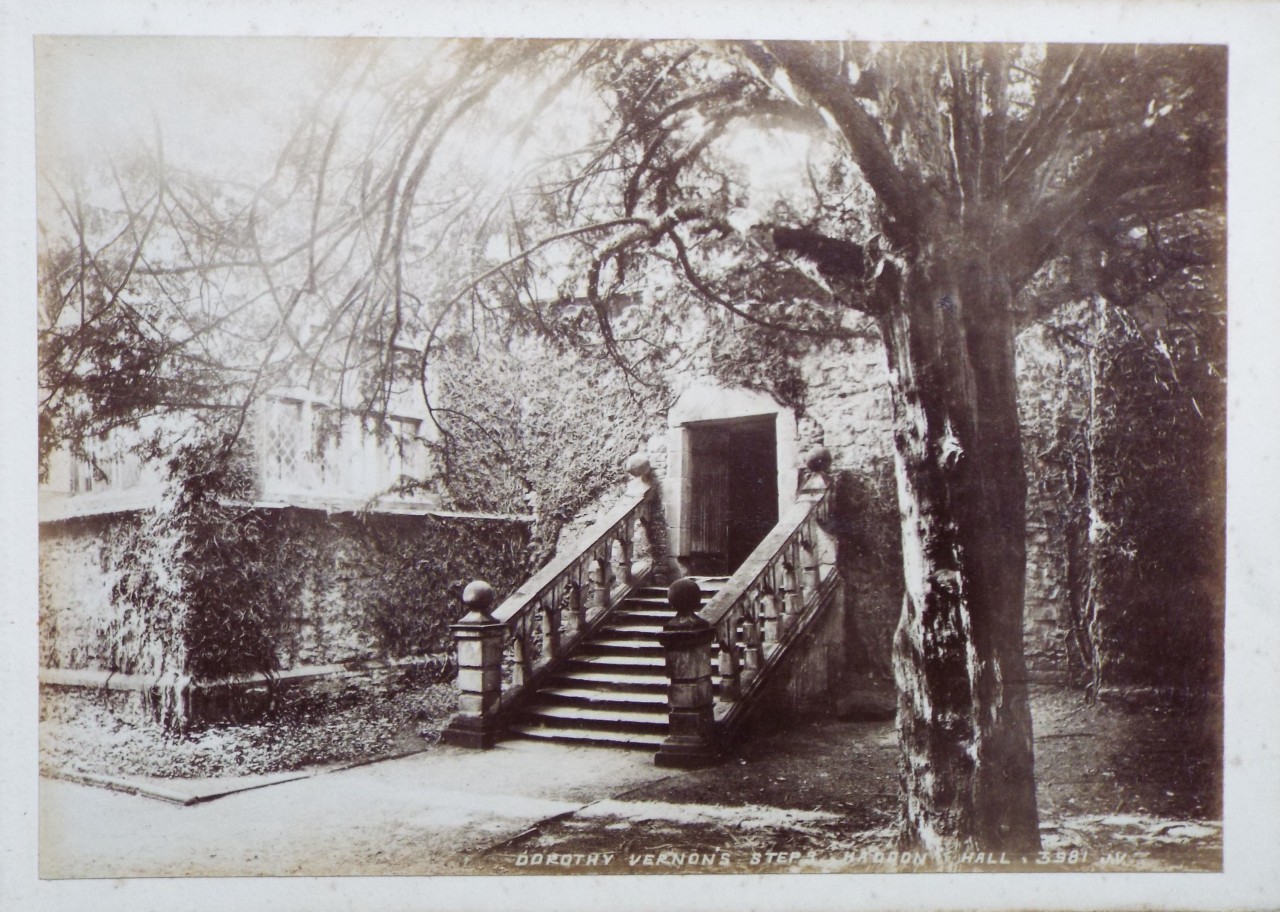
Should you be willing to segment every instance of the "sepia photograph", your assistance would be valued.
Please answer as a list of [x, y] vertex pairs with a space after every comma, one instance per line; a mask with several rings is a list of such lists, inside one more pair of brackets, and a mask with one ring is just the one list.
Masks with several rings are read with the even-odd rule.
[[[424, 884], [595, 885], [597, 900], [629, 908], [668, 874], [714, 898], [716, 885], [772, 881], [788, 908], [828, 907], [835, 884], [1003, 884], [991, 874], [1057, 874], [1035, 903], [1066, 909], [1089, 876], [1230, 873], [1223, 845], [1253, 838], [1227, 811], [1232, 670], [1242, 649], [1228, 520], [1228, 445], [1260, 375], [1239, 370], [1239, 304], [1229, 298], [1228, 133], [1235, 139], [1236, 48], [1222, 38], [1117, 40], [1056, 34], [890, 37], [721, 21], [673, 30], [438, 29], [311, 35], [252, 30], [35, 30], [29, 38], [33, 221], [18, 226], [35, 286], [5, 303], [31, 328], [33, 426], [30, 546], [33, 704], [35, 877], [61, 888], [166, 879], [165, 890], [221, 879], [432, 877]], [[1274, 671], [1253, 698], [1274, 701]]]

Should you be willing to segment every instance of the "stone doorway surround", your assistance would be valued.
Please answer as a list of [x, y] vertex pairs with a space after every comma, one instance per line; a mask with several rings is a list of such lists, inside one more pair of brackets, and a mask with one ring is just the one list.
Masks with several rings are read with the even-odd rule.
[[702, 423], [771, 417], [775, 423], [778, 506], [778, 516], [784, 515], [796, 500], [800, 464], [798, 447], [796, 417], [793, 409], [781, 405], [766, 393], [744, 388], [728, 388], [701, 382], [686, 390], [668, 412], [668, 465], [662, 492], [667, 521], [669, 553], [674, 564], [670, 569], [681, 574], [680, 559], [689, 552], [689, 527], [687, 516], [691, 485], [690, 458], [692, 426]]

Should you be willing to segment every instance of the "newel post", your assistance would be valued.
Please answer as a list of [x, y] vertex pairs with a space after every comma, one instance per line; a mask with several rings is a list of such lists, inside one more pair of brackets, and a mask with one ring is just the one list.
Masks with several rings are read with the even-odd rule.
[[711, 676], [710, 646], [716, 634], [714, 628], [697, 614], [702, 595], [697, 582], [687, 577], [673, 582], [668, 591], [668, 602], [677, 613], [658, 636], [664, 649], [668, 679], [669, 733], [655, 757], [656, 765], [664, 767], [689, 768], [714, 764], [719, 758], [713, 709], [714, 699]]
[[820, 445], [811, 449], [805, 454], [804, 459], [808, 475], [800, 486], [798, 493], [803, 496], [817, 497], [830, 487], [829, 471], [833, 460], [832, 453], [824, 446]]
[[497, 595], [488, 583], [477, 580], [467, 584], [462, 598], [469, 611], [456, 623], [452, 625], [458, 658], [459, 711], [442, 734], [445, 743], [463, 747], [485, 749], [492, 747], [498, 734], [497, 715], [502, 689], [501, 670], [505, 625], [493, 618], [491, 611]]
[[[806, 580], [814, 589], [820, 584], [823, 574], [823, 567], [832, 568], [836, 563], [836, 539], [824, 531], [825, 511], [820, 513], [814, 518], [811, 529], [813, 533], [808, 540], [804, 562]], [[830, 468], [833, 460], [830, 451], [824, 446], [817, 446], [804, 455], [809, 475], [799, 490], [800, 497], [818, 500], [832, 487]]]

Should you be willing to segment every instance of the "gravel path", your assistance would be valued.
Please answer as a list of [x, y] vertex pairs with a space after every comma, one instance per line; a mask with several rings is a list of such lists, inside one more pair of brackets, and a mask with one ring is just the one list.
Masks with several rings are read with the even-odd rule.
[[56, 780], [42, 780], [40, 794], [40, 876], [47, 878], [274, 875], [452, 874], [480, 872], [473, 864], [480, 850], [516, 837], [540, 821], [573, 812], [597, 800], [619, 795], [667, 775], [644, 753], [516, 741], [482, 753], [444, 746], [412, 756], [304, 779], [186, 807]]

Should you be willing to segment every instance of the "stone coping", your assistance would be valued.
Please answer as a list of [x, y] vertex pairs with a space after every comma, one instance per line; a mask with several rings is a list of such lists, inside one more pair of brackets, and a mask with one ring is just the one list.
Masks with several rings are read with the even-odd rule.
[[[389, 499], [371, 501], [352, 498], [299, 497], [295, 497], [238, 502], [232, 501], [227, 504], [267, 510], [294, 509], [327, 513], [372, 513], [381, 515], [428, 516], [445, 519], [526, 523], [533, 523], [537, 518], [531, 514], [485, 513], [441, 510], [435, 501], [401, 501]], [[58, 498], [41, 498], [37, 520], [42, 524], [144, 511], [155, 505], [157, 498], [154, 492], [137, 493], [127, 492], [113, 495]]]

